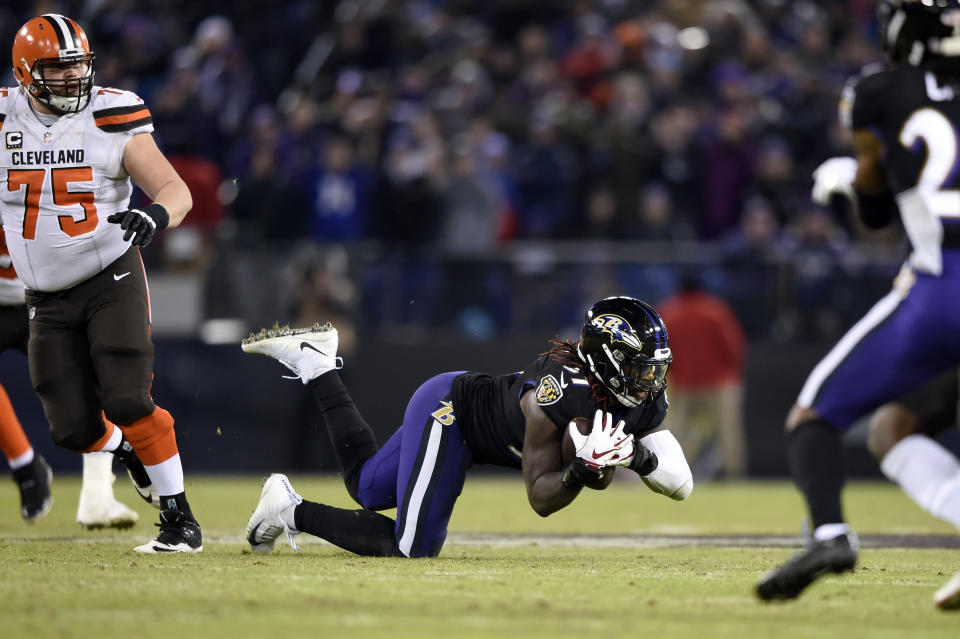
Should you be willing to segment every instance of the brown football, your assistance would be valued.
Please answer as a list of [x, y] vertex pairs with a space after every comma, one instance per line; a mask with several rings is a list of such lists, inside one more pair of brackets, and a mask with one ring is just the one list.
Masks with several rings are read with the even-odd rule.
[[[564, 429], [561, 448], [563, 465], [565, 466], [574, 460], [576, 453], [572, 438], [570, 437], [569, 430], [565, 427]], [[592, 420], [584, 417], [575, 417], [572, 421], [576, 422], [578, 428], [581, 434], [585, 435], [589, 434], [592, 428]]]

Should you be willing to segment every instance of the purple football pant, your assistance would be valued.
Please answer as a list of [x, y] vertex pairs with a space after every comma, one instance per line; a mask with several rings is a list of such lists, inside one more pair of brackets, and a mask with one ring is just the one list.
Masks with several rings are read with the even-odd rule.
[[395, 534], [401, 552], [408, 557], [437, 556], [447, 536], [447, 526], [457, 499], [461, 493], [467, 470], [472, 462], [472, 454], [459, 430], [449, 397], [452, 381], [462, 372], [451, 372], [437, 375], [424, 382], [415, 392], [408, 403], [401, 426], [375, 455], [364, 463], [359, 482], [359, 502], [364, 508], [379, 510], [397, 506]]
[[839, 429], [845, 429], [880, 405], [898, 398], [922, 385], [947, 369], [960, 365], [960, 251], [944, 250], [943, 255], [943, 275], [935, 276], [917, 272], [915, 283], [909, 287], [895, 285], [891, 293], [879, 300], [863, 318], [849, 330], [810, 374], [798, 398], [800, 407], [814, 409], [826, 420]]

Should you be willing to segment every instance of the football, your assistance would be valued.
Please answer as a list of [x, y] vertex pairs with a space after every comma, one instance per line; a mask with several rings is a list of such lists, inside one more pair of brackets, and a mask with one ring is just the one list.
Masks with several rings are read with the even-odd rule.
[[[576, 455], [576, 450], [568, 428], [564, 428], [562, 440], [562, 463], [565, 466], [572, 462]], [[572, 420], [576, 423], [581, 434], [585, 435], [589, 434], [592, 428], [592, 419], [581, 417], [577, 417]]]

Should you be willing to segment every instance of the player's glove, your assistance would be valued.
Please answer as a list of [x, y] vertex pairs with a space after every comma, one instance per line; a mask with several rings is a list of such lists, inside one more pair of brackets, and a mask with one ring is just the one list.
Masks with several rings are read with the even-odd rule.
[[814, 183], [811, 194], [811, 198], [815, 203], [826, 206], [830, 203], [830, 199], [835, 195], [841, 195], [853, 201], [855, 197], [853, 185], [857, 170], [857, 160], [851, 157], [834, 157], [826, 160], [815, 169], [813, 173]]
[[597, 410], [594, 417], [592, 429], [588, 435], [581, 434], [575, 422], [571, 422], [568, 426], [568, 430], [576, 451], [577, 458], [583, 461], [587, 466], [598, 469], [608, 466], [621, 465], [634, 454], [634, 437], [625, 432], [625, 422], [621, 419], [614, 427], [612, 414]]
[[123, 240], [128, 241], [132, 238], [132, 245], [144, 247], [148, 245], [157, 231], [165, 229], [169, 223], [169, 214], [163, 206], [153, 202], [143, 210], [137, 209], [131, 209], [108, 216], [107, 221], [111, 223], [119, 224], [124, 231]]

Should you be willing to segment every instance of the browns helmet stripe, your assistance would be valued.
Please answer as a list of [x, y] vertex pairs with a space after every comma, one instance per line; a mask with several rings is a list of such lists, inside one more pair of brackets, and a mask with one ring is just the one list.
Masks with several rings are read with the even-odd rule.
[[58, 23], [56, 14], [44, 14], [42, 17], [50, 26], [57, 37], [60, 50], [70, 48], [67, 43], [67, 34], [65, 26], [62, 26], [62, 23]]
[[70, 35], [74, 43], [73, 48], [81, 48], [81, 41], [78, 35], [76, 30], [74, 21], [72, 19], [60, 16], [65, 24]]
[[77, 35], [77, 31], [72, 20], [62, 15], [50, 13], [42, 16], [46, 21], [52, 25], [57, 36], [61, 51], [62, 50], [82, 49], [81, 41]]

